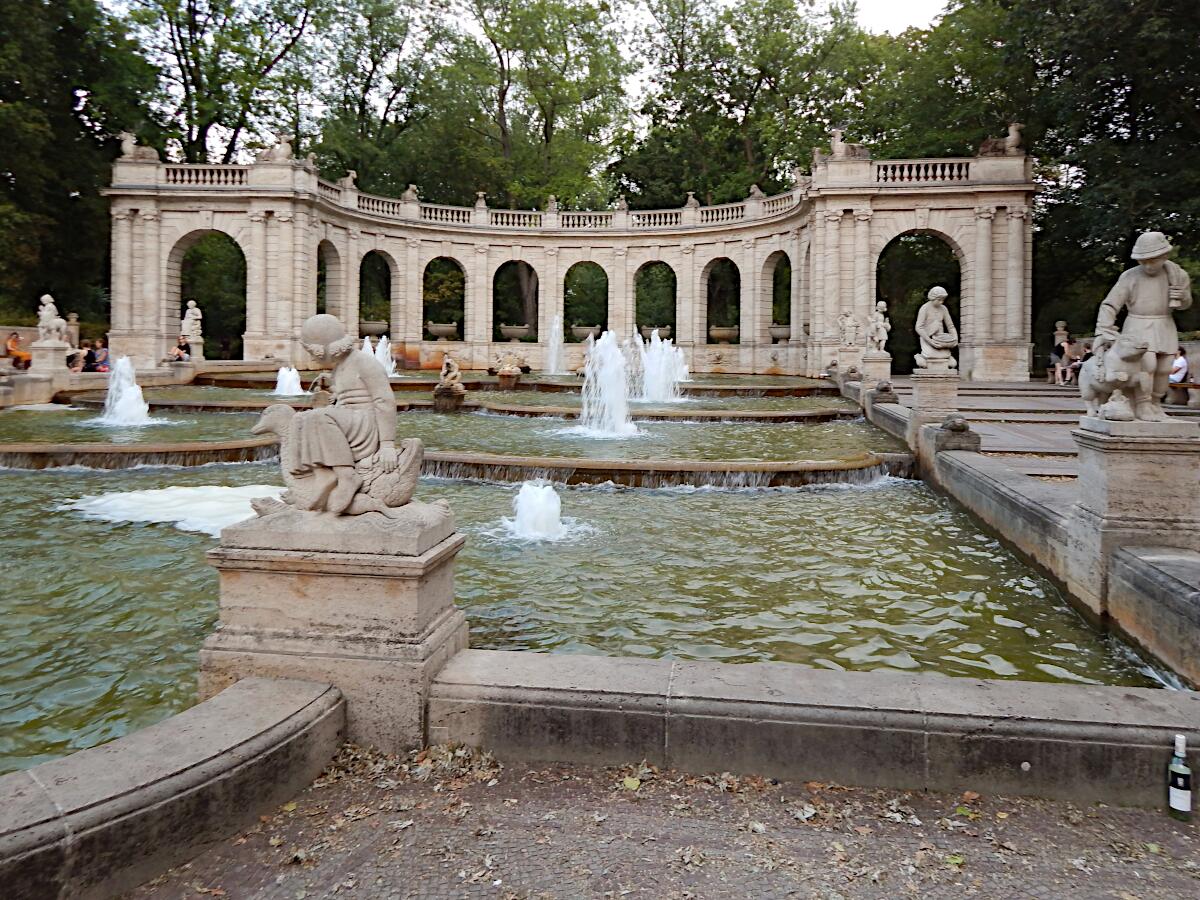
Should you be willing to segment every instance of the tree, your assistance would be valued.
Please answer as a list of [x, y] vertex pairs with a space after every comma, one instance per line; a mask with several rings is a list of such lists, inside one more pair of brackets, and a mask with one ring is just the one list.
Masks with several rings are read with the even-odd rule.
[[325, 13], [325, 0], [134, 0], [130, 18], [152, 62], [159, 68], [161, 81], [157, 104], [181, 150], [185, 162], [233, 162], [247, 136], [252, 138], [286, 121], [290, 98], [300, 89], [305, 68], [286, 63], [306, 50], [305, 40]]
[[60, 305], [86, 318], [103, 316], [105, 296], [100, 288], [107, 260], [109, 218], [107, 205], [96, 189], [108, 180], [109, 165], [116, 154], [115, 133], [145, 122], [144, 98], [153, 87], [153, 72], [140, 57], [119, 21], [102, 11], [93, 0], [61, 0], [52, 4], [31, 0], [8, 0], [0, 6], [0, 32], [6, 36], [0, 56], [0, 305], [21, 313], [31, 312], [38, 294], [48, 291], [57, 295]]

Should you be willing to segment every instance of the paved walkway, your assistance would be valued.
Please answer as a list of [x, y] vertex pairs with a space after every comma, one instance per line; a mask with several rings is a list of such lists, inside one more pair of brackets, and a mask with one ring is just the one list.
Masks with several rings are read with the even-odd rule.
[[1200, 896], [1200, 825], [1177, 823], [1158, 811], [1090, 808], [1032, 800], [885, 791], [662, 772], [634, 765], [619, 770], [560, 766], [534, 770], [503, 770], [484, 756], [438, 748], [431, 756], [402, 761], [348, 748], [316, 785], [250, 829], [132, 893], [135, 898], [400, 898], [755, 898], [961, 897], [1012, 898], [1187, 898]]

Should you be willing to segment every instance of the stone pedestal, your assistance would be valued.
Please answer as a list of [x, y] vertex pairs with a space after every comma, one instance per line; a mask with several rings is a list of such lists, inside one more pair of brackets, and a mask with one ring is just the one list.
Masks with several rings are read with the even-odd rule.
[[911, 376], [912, 390], [911, 412], [906, 432], [906, 442], [915, 453], [919, 451], [918, 437], [922, 426], [928, 424], [941, 424], [948, 415], [957, 411], [957, 398], [959, 375], [955, 370], [926, 370], [915, 371]]
[[500, 372], [497, 377], [499, 389], [503, 391], [510, 391], [515, 389], [521, 377], [520, 373], [515, 374]]
[[455, 532], [453, 516], [445, 503], [412, 503], [396, 511], [395, 518], [373, 513], [355, 517], [332, 517], [283, 508], [224, 529], [220, 546], [208, 554], [220, 577], [220, 622], [201, 650], [200, 698], [208, 698], [242, 677], [261, 676], [333, 683], [348, 701], [348, 740], [392, 752], [421, 745], [425, 740], [426, 700], [430, 681], [449, 657], [467, 646], [467, 619], [453, 603], [453, 563], [466, 538]]
[[1017, 342], [992, 342], [982, 345], [974, 345], [964, 342], [959, 349], [959, 367], [964, 380], [995, 382], [1025, 382], [1029, 381], [1031, 344], [1027, 341]]
[[874, 385], [881, 381], [890, 381], [892, 357], [885, 351], [877, 351], [867, 350], [862, 357], [862, 368], [864, 384]]
[[52, 340], [41, 340], [31, 343], [30, 348], [31, 353], [30, 374], [50, 377], [55, 390], [63, 389], [69, 384], [70, 374], [66, 361], [67, 354], [71, 349], [70, 345], [64, 341]]
[[1071, 516], [1069, 589], [1096, 615], [1105, 613], [1110, 555], [1121, 547], [1155, 545], [1200, 551], [1200, 493], [1197, 489], [1197, 474], [1200, 470], [1200, 424], [1182, 420], [1163, 422], [1120, 422], [1084, 417], [1073, 436], [1079, 452], [1079, 502], [1066, 513]]
[[433, 408], [435, 412], [444, 413], [456, 412], [460, 410], [466, 395], [460, 384], [458, 391], [451, 387], [445, 387], [439, 384], [433, 390]]
[[195, 337], [189, 338], [188, 342], [191, 348], [191, 357], [192, 361], [205, 360], [204, 343], [204, 337]]

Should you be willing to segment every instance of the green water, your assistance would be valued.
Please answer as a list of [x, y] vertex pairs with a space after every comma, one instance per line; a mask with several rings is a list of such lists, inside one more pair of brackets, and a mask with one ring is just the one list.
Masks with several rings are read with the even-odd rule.
[[399, 414], [397, 431], [401, 437], [422, 437], [427, 449], [467, 451], [528, 456], [555, 456], [601, 459], [635, 459], [658, 458], [716, 460], [769, 460], [834, 459], [866, 450], [904, 451], [903, 444], [864, 420], [818, 423], [730, 423], [638, 422], [639, 436], [624, 438], [593, 438], [579, 433], [573, 420], [517, 417], [485, 413], [442, 415], [417, 410]]
[[[873, 486], [742, 492], [562, 489], [563, 514], [577, 522], [575, 537], [555, 544], [514, 541], [503, 527], [517, 487], [429, 481], [419, 487], [419, 500], [448, 499], [468, 540], [457, 563], [457, 600], [470, 617], [472, 647], [729, 661], [777, 660], [824, 668], [938, 671], [952, 675], [1144, 686], [1154, 685], [1124, 646], [1089, 629], [1051, 586], [975, 525], [963, 511], [918, 483], [886, 479]], [[0, 576], [5, 586], [0, 623], [0, 773], [103, 742], [158, 720], [194, 702], [198, 647], [216, 620], [216, 577], [202, 556], [216, 539], [167, 525], [94, 521], [61, 506], [68, 498], [164, 487], [277, 483], [277, 469], [268, 463], [181, 470], [4, 474], [0, 494], [9, 522], [37, 524], [0, 531]]]
[[216, 441], [253, 438], [250, 429], [258, 417], [254, 414], [222, 413], [152, 413], [153, 424], [135, 427], [115, 427], [96, 424], [100, 409], [64, 409], [57, 411], [12, 409], [0, 411], [0, 443], [29, 442], [72, 443], [96, 442], [118, 444], [169, 443], [193, 441]]

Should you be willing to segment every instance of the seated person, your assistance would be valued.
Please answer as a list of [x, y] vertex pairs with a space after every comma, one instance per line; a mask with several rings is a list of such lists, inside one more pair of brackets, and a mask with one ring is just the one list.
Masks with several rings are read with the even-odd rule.
[[109, 372], [109, 351], [106, 346], [104, 338], [97, 338], [94, 344], [94, 368], [92, 371], [104, 373]]
[[190, 360], [191, 352], [190, 344], [185, 335], [180, 335], [176, 346], [170, 349], [165, 360], [171, 362], [186, 362]]
[[1077, 382], [1079, 372], [1082, 367], [1093, 355], [1091, 343], [1085, 343], [1083, 347], [1083, 355], [1080, 357], [1074, 357], [1068, 369], [1066, 379], [1068, 383], [1073, 383]]
[[78, 373], [84, 371], [86, 362], [87, 355], [91, 352], [91, 342], [88, 340], [82, 340], [79, 347], [67, 353], [68, 367], [72, 373]]
[[12, 360], [13, 368], [18, 369], [26, 370], [30, 367], [31, 359], [31, 353], [21, 349], [21, 339], [18, 332], [12, 332], [6, 340], [6, 352]]
[[1189, 364], [1186, 356], [1186, 352], [1183, 347], [1179, 347], [1174, 361], [1172, 369], [1168, 377], [1169, 383], [1176, 384], [1187, 382], [1189, 374]]

